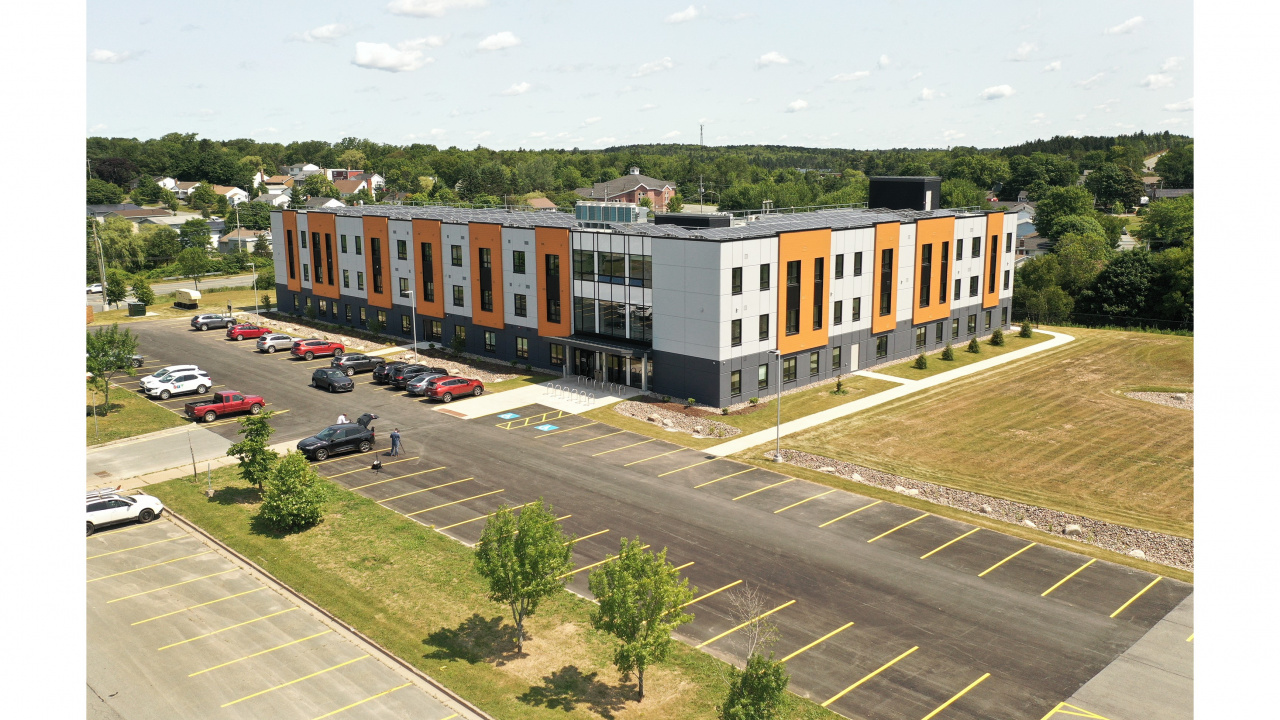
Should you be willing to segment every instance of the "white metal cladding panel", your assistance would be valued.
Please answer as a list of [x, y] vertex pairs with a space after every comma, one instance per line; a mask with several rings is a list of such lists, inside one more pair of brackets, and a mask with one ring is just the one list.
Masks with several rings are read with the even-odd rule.
[[[981, 286], [982, 262], [985, 243], [982, 239], [985, 234], [986, 226], [985, 216], [958, 219], [956, 223], [956, 242], [962, 253], [962, 260], [956, 261], [956, 248], [952, 247], [952, 281], [948, 291], [952, 293], [952, 309], [962, 309], [981, 304], [981, 287], [977, 296], [969, 296], [970, 279], [977, 275]], [[961, 287], [960, 297], [957, 301], [954, 296], [954, 280], [959, 278]], [[972, 254], [973, 238], [979, 238], [979, 255], [975, 258]]]
[[[874, 271], [874, 261], [875, 233], [874, 228], [860, 228], [833, 232], [833, 245], [845, 254], [844, 279], [832, 281], [833, 288], [832, 301], [841, 300], [845, 303], [842, 310], [844, 321], [838, 329], [833, 326], [832, 334], [870, 328], [871, 320], [871, 308]], [[854, 298], [861, 298], [861, 312], [859, 321], [853, 321], [853, 302]], [[855, 259], [858, 252], [862, 253], [863, 262], [861, 275], [855, 275]]]
[[653, 348], [657, 350], [685, 354], [685, 327], [683, 314], [685, 279], [684, 255], [686, 242], [682, 240], [665, 238], [655, 238], [652, 245], [653, 277]]
[[[301, 288], [308, 289], [312, 288], [311, 275], [312, 269], [310, 233], [307, 229], [307, 218], [306, 213], [297, 213], [297, 228], [300, 236], [299, 241], [299, 257], [298, 278], [301, 282]], [[306, 237], [305, 247], [302, 246], [301, 237]], [[307, 274], [303, 274], [303, 266], [307, 266]]]
[[1002, 248], [1001, 262], [1002, 266], [1001, 275], [997, 282], [1003, 283], [1003, 274], [1006, 270], [1010, 276], [1009, 287], [1005, 290], [1003, 284], [999, 285], [1000, 289], [999, 297], [1003, 299], [1011, 297], [1013, 293], [1014, 279], [1014, 262], [1016, 255], [1016, 231], [1018, 220], [1014, 214], [1006, 213], [1004, 217], [1004, 234], [1014, 233], [1015, 250], [1011, 252], [1003, 252], [1005, 239], [1001, 238]]
[[[338, 277], [341, 296], [364, 299], [368, 298], [367, 277], [365, 290], [359, 288], [359, 280], [366, 272], [366, 255], [367, 249], [363, 235], [363, 220], [359, 217], [337, 216], [335, 223], [335, 229], [338, 235], [335, 239], [335, 250], [338, 254], [340, 277], [344, 270], [349, 280], [349, 287], [342, 287], [342, 278]], [[362, 254], [356, 255], [356, 237], [360, 237]], [[346, 235], [346, 253], [342, 252], [342, 238]]]
[[[726, 291], [720, 295], [719, 340], [719, 359], [727, 359], [765, 351], [774, 348], [774, 330], [777, 302], [777, 283], [773, 281], [777, 242], [776, 237], [753, 239], [722, 244], [721, 258], [730, 265], [727, 270], [721, 273]], [[737, 296], [732, 294], [732, 267], [743, 267], [743, 292]], [[770, 289], [761, 291], [759, 282], [760, 266], [764, 262], [770, 265]], [[759, 339], [759, 318], [761, 314], [770, 316], [770, 334], [764, 341]], [[732, 346], [732, 324], [735, 319], [741, 321], [741, 346]]]
[[277, 284], [285, 284], [288, 280], [288, 260], [286, 254], [289, 250], [283, 226], [283, 213], [272, 212], [270, 215], [271, 219], [271, 232], [274, 239], [273, 254], [282, 261], [274, 263], [275, 280]]
[[[388, 290], [391, 297], [393, 306], [409, 307], [413, 305], [414, 298], [421, 288], [416, 284], [415, 262], [416, 254], [414, 246], [411, 221], [391, 219], [388, 223], [389, 238], [387, 252], [390, 282]], [[408, 290], [416, 294], [402, 297], [400, 293], [400, 278], [407, 278]], [[399, 259], [399, 244], [405, 242], [406, 260]]]
[[720, 258], [718, 244], [670, 238], [655, 238], [652, 244], [654, 287], [652, 294], [654, 349], [715, 360], [718, 355], [717, 326]]
[[897, 286], [897, 298], [898, 304], [896, 318], [897, 322], [910, 321], [913, 315], [914, 273], [915, 256], [916, 224], [905, 224], [900, 225], [899, 248], [897, 266], [898, 279]]
[[[504, 321], [509, 324], [533, 328], [537, 327], [538, 310], [537, 273], [535, 230], [531, 229], [504, 227], [502, 229], [502, 253], [504, 304]], [[526, 301], [526, 317], [515, 316], [515, 294], [525, 295]], [[523, 252], [525, 256], [525, 273], [519, 274], [514, 272], [514, 252]]]
[[[441, 259], [443, 268], [444, 288], [437, 288], [437, 293], [444, 291], [445, 313], [471, 317], [472, 303], [470, 277], [470, 250], [468, 232], [468, 226], [455, 224], [442, 224], [441, 237], [442, 250]], [[454, 286], [463, 287], [463, 305], [459, 307], [454, 305]], [[454, 266], [452, 262], [453, 246], [461, 246], [461, 267]]]

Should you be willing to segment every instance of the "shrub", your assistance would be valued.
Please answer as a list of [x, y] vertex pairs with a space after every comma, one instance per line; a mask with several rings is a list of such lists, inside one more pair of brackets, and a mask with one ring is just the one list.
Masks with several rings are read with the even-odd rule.
[[954, 361], [954, 351], [950, 343], [947, 343], [943, 350], [941, 354], [940, 359], [944, 361]]
[[378, 335], [385, 329], [385, 324], [376, 317], [368, 321], [368, 329], [371, 334]]
[[967, 348], [967, 352], [974, 353], [976, 354], [980, 353], [980, 346], [976, 337], [970, 340]]
[[144, 305], [149, 306], [155, 304], [155, 295], [145, 276], [141, 275], [135, 275], [132, 280], [132, 291], [136, 300]]
[[276, 466], [266, 481], [262, 495], [263, 499], [260, 510], [260, 517], [270, 525], [282, 531], [291, 532], [302, 530], [317, 524], [322, 516], [322, 509], [325, 499], [325, 492], [318, 475], [302, 453], [289, 452]]
[[728, 694], [721, 708], [719, 717], [723, 720], [767, 720], [778, 717], [784, 704], [789, 678], [783, 661], [773, 659], [772, 654], [767, 658], [753, 653], [749, 658], [744, 669], [740, 671], [735, 668], [730, 668], [730, 685]]
[[692, 397], [686, 399], [686, 406], [691, 407], [696, 404], [696, 399]]
[[993, 333], [989, 341], [992, 346], [1003, 346], [1005, 342], [1003, 331], [999, 328], [996, 328]]
[[759, 397], [752, 397], [748, 400], [751, 405], [755, 405], [759, 403]]
[[265, 275], [260, 273], [254, 282], [254, 288], [260, 290], [269, 290], [274, 289], [275, 284], [274, 275]]
[[313, 304], [305, 307], [304, 314], [309, 320], [315, 321], [318, 316], [318, 312], [316, 306]]
[[664, 403], [670, 403], [671, 401], [671, 396], [667, 395], [663, 395], [662, 398]]
[[922, 352], [916, 359], [913, 365], [913, 368], [923, 370], [928, 368], [928, 361], [926, 355]]
[[1028, 321], [1024, 320], [1019, 333], [1019, 337], [1026, 338], [1032, 338], [1032, 330], [1031, 325]]
[[272, 302], [270, 294], [263, 294], [261, 297], [261, 303], [265, 311], [270, 311], [272, 307]]
[[724, 416], [728, 416], [729, 414], [729, 410], [726, 406], [725, 408], [721, 408], [721, 415]]
[[451, 350], [456, 355], [460, 355], [466, 350], [466, 343], [465, 336], [455, 333], [451, 341]]
[[833, 394], [840, 395], [846, 394], [845, 393], [842, 376], [838, 376]]

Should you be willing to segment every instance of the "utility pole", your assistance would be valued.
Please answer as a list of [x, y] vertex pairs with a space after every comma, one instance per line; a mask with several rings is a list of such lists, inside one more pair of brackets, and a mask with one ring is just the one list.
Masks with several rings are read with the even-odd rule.
[[[105, 290], [106, 286], [105, 267], [102, 246], [97, 231], [97, 218], [91, 218], [95, 242], [97, 249], [99, 269], [100, 271], [100, 282], [103, 288], [103, 299], [105, 308]], [[92, 179], [90, 164], [88, 158], [86, 158], [86, 167], [88, 179]]]
[[704, 140], [704, 124], [700, 123], [699, 144], [700, 146], [705, 147]]

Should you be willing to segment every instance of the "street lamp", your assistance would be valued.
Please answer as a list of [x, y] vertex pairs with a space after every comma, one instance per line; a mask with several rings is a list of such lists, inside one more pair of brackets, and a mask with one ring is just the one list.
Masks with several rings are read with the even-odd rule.
[[411, 290], [405, 291], [410, 298], [411, 302], [411, 307], [412, 321], [411, 326], [413, 342], [413, 350], [415, 358], [415, 361], [418, 360], [418, 344], [416, 338], [416, 306], [415, 291]]
[[260, 308], [257, 293], [257, 284], [256, 267], [253, 262], [249, 262], [253, 275], [252, 289], [255, 300], [255, 314], [260, 315]]
[[781, 354], [779, 349], [771, 349], [766, 352], [777, 357], [777, 371], [776, 376], [778, 385], [777, 396], [777, 401], [776, 444], [774, 462], [781, 462], [780, 447], [781, 404], [782, 381], [781, 368]]

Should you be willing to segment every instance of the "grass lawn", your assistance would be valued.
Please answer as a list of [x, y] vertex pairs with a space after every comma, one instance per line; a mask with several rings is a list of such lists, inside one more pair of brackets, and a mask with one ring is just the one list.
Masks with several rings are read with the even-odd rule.
[[[104, 396], [100, 388], [95, 389], [87, 384], [86, 395], [86, 440], [88, 446], [188, 424], [185, 419], [131, 390], [112, 387], [110, 395], [111, 411], [105, 414]], [[116, 378], [119, 384], [127, 384], [131, 377]], [[95, 434], [95, 408], [97, 416], [97, 434]]]
[[224, 312], [227, 304], [231, 304], [234, 310], [240, 312], [254, 310], [255, 296], [260, 303], [262, 294], [270, 295], [273, 305], [277, 300], [274, 290], [256, 291], [247, 288], [217, 288], [202, 292], [199, 310], [180, 309], [172, 306], [177, 294], [171, 293], [156, 296], [154, 305], [148, 306], [147, 311], [157, 315], [142, 317], [129, 317], [127, 307], [123, 305], [120, 309], [94, 313], [94, 322], [90, 325], [109, 325], [117, 322], [122, 323], [173, 318], [188, 317], [203, 313]]
[[985, 341], [980, 341], [981, 353], [967, 353], [967, 342], [953, 345], [954, 360], [948, 361], [941, 360], [941, 351], [926, 354], [928, 361], [928, 368], [923, 370], [913, 368], [914, 359], [874, 371], [878, 373], [915, 380], [924, 378], [1046, 341], [1051, 337], [1043, 333], [1033, 333], [1031, 338], [1018, 337], [1018, 329], [1005, 333], [1005, 344], [1001, 346], [994, 346]]
[[1098, 519], [1189, 537], [1193, 536], [1193, 413], [1128, 398], [1121, 393], [1140, 387], [1192, 388], [1193, 337], [1079, 328], [1061, 328], [1076, 341], [996, 369], [949, 383], [786, 438], [784, 446], [844, 460], [926, 481], [1071, 512]]
[[[232, 467], [214, 472], [214, 499], [204, 497], [201, 485], [186, 477], [147, 487], [149, 492], [162, 499], [167, 506], [226, 543], [304, 595], [496, 717], [507, 719], [574, 718], [713, 718], [725, 692], [720, 661], [677, 642], [669, 660], [647, 670], [645, 701], [636, 703], [634, 678], [620, 678], [610, 663], [614, 641], [589, 627], [590, 602], [565, 591], [544, 602], [526, 624], [525, 655], [516, 655], [509, 609], [486, 600], [483, 580], [473, 571], [472, 550], [355, 493], [332, 485], [323, 523], [302, 533], [281, 536], [255, 522], [257, 492], [243, 484]], [[782, 717], [824, 719], [839, 717], [810, 702], [791, 695]]]

